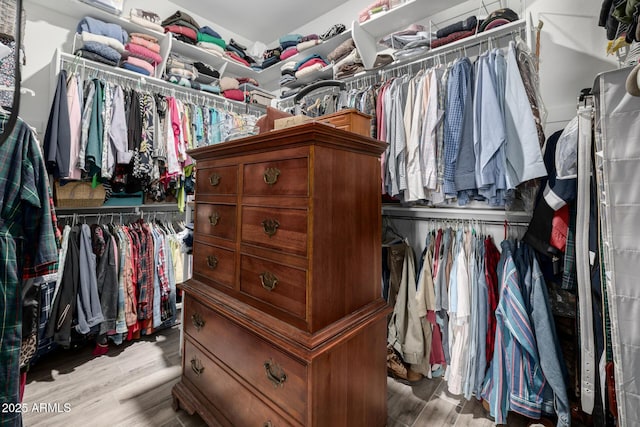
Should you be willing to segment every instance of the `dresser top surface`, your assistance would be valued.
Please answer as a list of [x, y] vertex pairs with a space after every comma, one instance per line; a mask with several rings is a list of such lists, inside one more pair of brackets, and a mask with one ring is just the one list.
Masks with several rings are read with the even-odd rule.
[[377, 140], [339, 129], [327, 124], [316, 122], [312, 122], [284, 129], [271, 131], [248, 137], [190, 150], [189, 155], [195, 159], [200, 160], [248, 154], [286, 148], [290, 148], [302, 146], [319, 145], [339, 149], [357, 152], [378, 157], [386, 148], [387, 144]]

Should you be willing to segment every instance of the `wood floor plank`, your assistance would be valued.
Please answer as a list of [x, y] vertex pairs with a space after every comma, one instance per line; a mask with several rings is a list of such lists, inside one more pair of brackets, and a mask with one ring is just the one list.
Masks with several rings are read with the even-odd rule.
[[[177, 326], [140, 340], [118, 346], [111, 344], [107, 355], [99, 357], [92, 356], [92, 346], [78, 349], [53, 353], [40, 360], [28, 373], [25, 395], [25, 403], [59, 403], [60, 407], [65, 403], [71, 404], [71, 412], [65, 413], [29, 412], [22, 417], [26, 427], [63, 427], [76, 426], [109, 427], [114, 426], [133, 427], [204, 427], [206, 423], [196, 414], [190, 415], [182, 410], [176, 412], [172, 409], [171, 388], [179, 380], [181, 360], [179, 345], [180, 330]], [[440, 379], [426, 379], [410, 384], [387, 378], [388, 427], [436, 427], [445, 426], [468, 427], [487, 427], [493, 425], [481, 408], [448, 393], [446, 383]]]

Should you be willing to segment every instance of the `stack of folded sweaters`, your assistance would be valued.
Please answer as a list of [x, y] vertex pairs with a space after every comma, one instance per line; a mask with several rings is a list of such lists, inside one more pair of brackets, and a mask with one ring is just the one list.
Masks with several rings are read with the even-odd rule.
[[226, 42], [222, 38], [218, 32], [207, 26], [203, 26], [205, 27], [200, 27], [196, 35], [197, 39], [197, 46], [216, 56], [223, 57], [225, 54]]
[[174, 38], [186, 43], [195, 45], [198, 41], [198, 36], [197, 36], [200, 25], [188, 14], [182, 11], [178, 10], [174, 14], [163, 20], [161, 24], [163, 27], [165, 33], [171, 33]]
[[319, 54], [310, 54], [298, 62], [291, 61], [285, 64], [281, 68], [281, 72], [282, 76], [280, 80], [281, 85], [285, 85], [292, 81], [297, 80], [321, 70], [328, 65], [328, 61]]
[[219, 72], [207, 64], [200, 62], [194, 62], [176, 54], [172, 54], [168, 57], [164, 79], [170, 82], [181, 86], [216, 94], [220, 94], [220, 89], [217, 83], [219, 76]]
[[160, 46], [158, 43], [158, 39], [153, 36], [140, 33], [131, 33], [129, 42], [125, 46], [127, 59], [122, 62], [122, 67], [129, 70], [134, 71], [147, 76], [156, 76], [156, 68], [162, 61], [160, 54]]
[[256, 62], [252, 57], [248, 55], [246, 51], [246, 47], [234, 40], [235, 39], [231, 39], [227, 45], [225, 55], [229, 58], [244, 65], [249, 67]]
[[239, 101], [244, 101], [245, 99], [243, 91], [239, 89], [240, 85], [240, 81], [238, 79], [229, 77], [222, 77], [219, 83], [221, 94], [226, 98]]
[[125, 44], [128, 39], [128, 34], [118, 24], [107, 23], [97, 19], [89, 17], [84, 17], [78, 24], [77, 31], [82, 41], [82, 46], [74, 54], [88, 59], [114, 66], [119, 64], [125, 51]]
[[335, 77], [339, 79], [348, 77], [360, 71], [364, 70], [364, 65], [352, 38], [349, 38], [338, 46], [332, 52], [327, 55], [327, 58], [334, 63]]

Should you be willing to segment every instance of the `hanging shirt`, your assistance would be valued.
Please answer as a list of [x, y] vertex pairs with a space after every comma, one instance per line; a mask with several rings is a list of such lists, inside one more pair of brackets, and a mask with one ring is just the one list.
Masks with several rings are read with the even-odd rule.
[[547, 174], [540, 148], [535, 120], [517, 64], [515, 44], [512, 40], [509, 45], [507, 56], [507, 74], [505, 88], [505, 101], [506, 157], [506, 167], [507, 188], [512, 189], [521, 183]]
[[82, 120], [81, 101], [80, 94], [78, 90], [78, 80], [76, 75], [72, 75], [67, 83], [67, 93], [68, 115], [70, 128], [69, 153], [69, 179], [78, 180], [82, 177], [82, 172], [78, 167], [78, 159], [80, 151], [80, 142], [82, 127]]
[[70, 138], [71, 133], [68, 113], [69, 111], [66, 80], [68, 75], [65, 70], [61, 70], [58, 76], [58, 80], [55, 93], [48, 120], [44, 141], [44, 155], [48, 171], [53, 174], [55, 178], [61, 177], [64, 178], [69, 175], [70, 166], [69, 162], [71, 157]]

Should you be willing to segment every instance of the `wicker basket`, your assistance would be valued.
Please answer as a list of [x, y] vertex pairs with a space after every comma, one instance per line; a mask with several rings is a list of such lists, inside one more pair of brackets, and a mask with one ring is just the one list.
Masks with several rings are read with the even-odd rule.
[[56, 181], [54, 186], [55, 192], [55, 207], [64, 208], [98, 207], [103, 205], [106, 195], [104, 187], [101, 184], [94, 188], [90, 182], [79, 182], [77, 181], [69, 182], [64, 185], [60, 185], [60, 181]]

